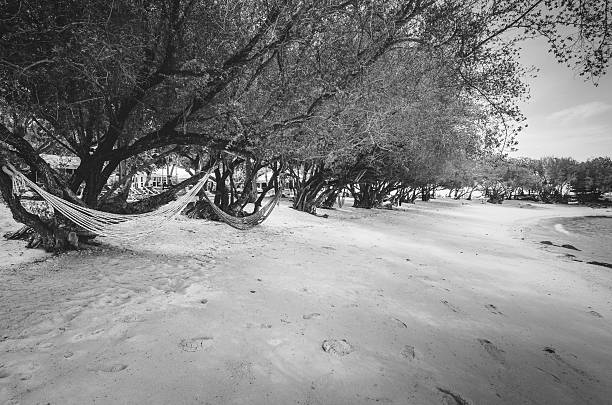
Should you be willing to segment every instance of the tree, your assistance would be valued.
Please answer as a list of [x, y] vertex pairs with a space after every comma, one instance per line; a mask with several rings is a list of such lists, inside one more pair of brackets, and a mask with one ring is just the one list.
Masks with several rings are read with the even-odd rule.
[[[463, 92], [492, 110], [498, 122], [488, 121], [486, 132], [490, 144], [512, 145], [513, 128], [508, 119], [521, 119], [511, 100], [523, 93], [513, 57], [519, 29], [547, 37], [559, 59], [567, 59], [590, 78], [603, 74], [609, 60], [609, 26], [593, 19], [599, 13], [610, 13], [605, 0], [578, 7], [578, 1], [535, 0], [528, 3], [504, 0], [494, 2], [445, 0], [367, 1], [356, 0], [213, 2], [194, 0], [146, 1], [59, 0], [55, 2], [8, 2], [1, 12], [0, 97], [1, 107], [0, 142], [5, 158], [39, 173], [48, 191], [81, 204], [98, 207], [108, 178], [118, 170], [126, 177], [128, 168], [148, 153], [151, 159], [178, 146], [202, 145], [212, 157], [229, 151], [245, 162], [291, 161], [292, 153], [311, 141], [308, 132], [335, 115], [334, 104], [341, 103], [343, 94], [355, 88], [364, 76], [375, 73], [381, 59], [397, 51], [399, 64], [417, 55], [448, 56], [450, 68], [459, 76]], [[50, 141], [82, 160], [80, 166], [68, 181], [61, 180], [36, 152]], [[567, 46], [566, 27], [578, 27], [579, 46]], [[48, 248], [52, 248], [55, 238], [47, 231]], [[36, 224], [41, 232], [57, 226]], [[83, 186], [83, 201], [74, 195]], [[145, 205], [150, 208], [165, 200], [159, 199]], [[339, 135], [342, 131], [325, 130], [325, 134]], [[14, 215], [18, 215], [18, 204], [11, 204]], [[1, 186], [9, 187], [5, 177]]]
[[594, 159], [590, 159], [585, 162], [580, 162], [575, 169], [574, 174], [570, 182], [572, 190], [577, 192], [579, 199], [585, 202], [589, 200], [597, 200], [603, 193], [612, 191], [612, 160], [608, 157], [599, 157]]

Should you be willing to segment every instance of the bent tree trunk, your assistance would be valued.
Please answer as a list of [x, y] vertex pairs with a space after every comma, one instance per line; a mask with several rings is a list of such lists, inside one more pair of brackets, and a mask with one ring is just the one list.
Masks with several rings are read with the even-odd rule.
[[106, 211], [127, 214], [139, 214], [153, 211], [161, 206], [169, 203], [175, 200], [178, 193], [188, 187], [196, 184], [206, 175], [208, 168], [190, 178], [183, 181], [159, 194], [131, 203], [125, 203], [120, 206], [103, 205], [102, 208]]
[[254, 201], [254, 213], [260, 210], [264, 199], [269, 191], [276, 188], [276, 192], [283, 192], [279, 188], [279, 183], [278, 179], [282, 169], [282, 164], [275, 165], [274, 169], [273, 174], [266, 187], [262, 191], [258, 198]]
[[322, 199], [321, 197], [322, 202], [320, 203], [320, 207], [326, 209], [332, 209], [339, 195], [342, 188], [343, 187], [331, 187], [331, 188], [323, 193], [322, 194]]
[[29, 212], [22, 206], [19, 198], [13, 194], [11, 177], [0, 171], [0, 190], [2, 198], [12, 212], [13, 217], [16, 221], [25, 225], [34, 231], [34, 233], [29, 233], [29, 241], [27, 247], [35, 248], [39, 246], [50, 252], [64, 250], [78, 246], [78, 236], [76, 227], [56, 216], [51, 219], [45, 220], [40, 217]]
[[[79, 240], [84, 241], [92, 238], [90, 234], [81, 230], [57, 212], [50, 220], [42, 219], [38, 216], [30, 213], [22, 206], [20, 200], [12, 193], [12, 180], [8, 175], [0, 170], [0, 187], [3, 199], [11, 210], [14, 219], [34, 230], [29, 246], [34, 247], [40, 246], [49, 251], [58, 251], [78, 246]], [[40, 178], [49, 192], [78, 205], [83, 205], [82, 201], [69, 188], [65, 187], [55, 172], [39, 155], [25, 139], [13, 136], [4, 125], [0, 125], [0, 134], [11, 141], [11, 145], [20, 151], [19, 158], [12, 160], [24, 162], [29, 166], [31, 171], [39, 173]], [[12, 152], [0, 150], [0, 167], [8, 165], [7, 155], [12, 156]]]
[[467, 196], [466, 200], [470, 200], [472, 199], [472, 195], [475, 189], [474, 187], [471, 187], [469, 190], [468, 196]]
[[424, 186], [422, 187], [421, 188], [421, 200], [425, 202], [429, 201], [431, 197], [431, 191], [429, 187], [430, 186]]
[[382, 205], [383, 201], [393, 187], [390, 185], [382, 184], [360, 183], [358, 185], [358, 189], [352, 186], [351, 189], [354, 199], [353, 207], [358, 208], [364, 208], [369, 209], [380, 206]]
[[255, 203], [255, 209], [258, 210], [257, 200], [258, 202], [256, 182], [256, 176], [258, 172], [263, 166], [260, 162], [254, 162], [249, 157], [244, 161], [245, 167], [245, 176], [242, 193], [228, 206], [228, 213], [234, 215], [238, 215], [239, 212], [243, 210], [248, 203]]
[[319, 170], [314, 173], [306, 182], [298, 187], [297, 190], [293, 206], [294, 209], [312, 214], [316, 214], [316, 210], [318, 201], [317, 198], [326, 186], [327, 182], [323, 171]]
[[506, 192], [505, 191], [502, 187], [498, 187], [492, 186], [488, 191], [488, 198], [487, 202], [495, 204], [501, 204], [504, 200]]
[[[228, 214], [239, 217], [250, 215], [243, 210], [248, 203], [254, 203], [254, 212], [256, 212], [261, 208], [263, 200], [269, 191], [276, 187], [278, 184], [277, 180], [281, 170], [281, 165], [275, 165], [273, 168], [273, 174], [267, 185], [258, 197], [255, 185], [256, 177], [258, 170], [264, 165], [260, 162], [251, 163], [250, 158], [246, 160], [239, 158], [226, 165], [222, 170], [218, 168], [215, 172], [216, 188], [214, 201], [216, 205]], [[188, 207], [186, 211], [187, 215], [193, 218], [203, 218], [213, 220], [221, 220], [205, 199], [201, 199], [198, 202]], [[243, 191], [239, 193], [233, 181], [233, 172], [236, 166], [245, 162], [245, 177]], [[227, 183], [228, 179], [230, 184], [229, 189]]]
[[373, 187], [369, 184], [365, 183], [360, 183], [357, 188], [352, 187], [352, 192], [354, 199], [353, 207], [358, 208], [363, 208], [370, 209], [375, 207], [378, 199]]
[[410, 187], [405, 187], [399, 190], [399, 205], [401, 205], [401, 203], [407, 203], [414, 204], [419, 195], [419, 188], [417, 187], [412, 188]]

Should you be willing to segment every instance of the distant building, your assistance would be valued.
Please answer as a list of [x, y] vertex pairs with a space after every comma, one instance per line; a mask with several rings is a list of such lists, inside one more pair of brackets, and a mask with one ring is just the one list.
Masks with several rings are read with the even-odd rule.
[[[48, 163], [51, 168], [52, 168], [61, 175], [70, 176], [76, 171], [80, 164], [80, 158], [75, 156], [68, 156], [48, 154], [40, 154], [40, 157]], [[35, 173], [35, 181], [38, 182], [38, 173]]]
[[[185, 169], [177, 166], [172, 167], [169, 165], [158, 168], [151, 172], [139, 172], [133, 176], [132, 183], [132, 188], [141, 189], [146, 187], [157, 188], [161, 188], [170, 187], [179, 183], [192, 177]], [[213, 180], [209, 179], [209, 183], [213, 182]]]
[[258, 173], [256, 180], [256, 187], [258, 192], [260, 192], [267, 187], [269, 182], [271, 179], [273, 175], [273, 171], [269, 168], [265, 168], [261, 169]]
[[[258, 192], [262, 192], [269, 184], [272, 180], [274, 172], [271, 168], [265, 167], [259, 171], [255, 181]], [[281, 175], [277, 180], [281, 189], [289, 190], [293, 190], [295, 187], [295, 183], [294, 179], [290, 176], [285, 176], [284, 179]], [[285, 174], [289, 174], [286, 171]]]

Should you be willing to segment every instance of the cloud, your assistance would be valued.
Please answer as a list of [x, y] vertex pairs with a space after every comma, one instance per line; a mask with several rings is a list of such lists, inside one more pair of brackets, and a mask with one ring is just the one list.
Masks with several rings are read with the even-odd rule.
[[553, 113], [547, 116], [547, 119], [563, 124], [568, 124], [586, 120], [612, 110], [612, 104], [599, 101], [594, 101], [567, 108]]
[[593, 125], [571, 126], [564, 128], [550, 128], [550, 126], [542, 125], [538, 128], [529, 126], [530, 133], [522, 133], [518, 138], [518, 151], [513, 155], [518, 156], [526, 156], [537, 158], [544, 156], [572, 157], [578, 160], [584, 160], [598, 156], [607, 156], [612, 157], [612, 126], [594, 124]]

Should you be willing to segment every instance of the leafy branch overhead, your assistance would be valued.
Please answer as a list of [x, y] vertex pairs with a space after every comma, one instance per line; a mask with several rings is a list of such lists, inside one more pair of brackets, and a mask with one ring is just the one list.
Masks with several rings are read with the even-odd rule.
[[[522, 79], [528, 70], [518, 63], [519, 46], [531, 37], [544, 37], [558, 60], [593, 81], [605, 73], [610, 59], [610, 9], [608, 1], [500, 0], [247, 0], [243, 1], [159, 0], [129, 1], [61, 0], [52, 2], [10, 1], [0, 11], [0, 147], [6, 156], [40, 173], [48, 190], [78, 200], [75, 193], [82, 189], [82, 203], [95, 208], [108, 198], [107, 181], [115, 174], [124, 179], [131, 170], [178, 146], [172, 156], [195, 155], [227, 160], [237, 155], [244, 171], [275, 162], [316, 165], [325, 182], [353, 178], [364, 170], [373, 177], [386, 173], [413, 178], [457, 155], [468, 156], [511, 150], [525, 122], [516, 102], [529, 94]], [[80, 157], [80, 165], [68, 179], [60, 179], [38, 155], [41, 149]]]

